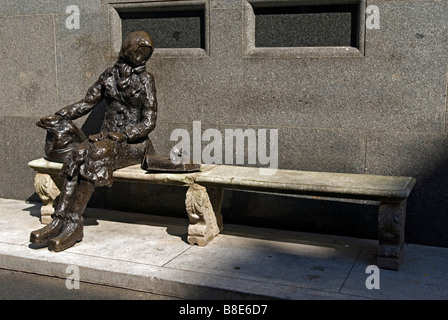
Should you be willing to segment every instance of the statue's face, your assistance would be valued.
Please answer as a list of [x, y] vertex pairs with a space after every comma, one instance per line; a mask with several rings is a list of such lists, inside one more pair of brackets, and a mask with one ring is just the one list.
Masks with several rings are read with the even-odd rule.
[[152, 50], [150, 47], [144, 46], [140, 46], [135, 49], [134, 48], [134, 52], [126, 56], [128, 64], [133, 67], [137, 67], [143, 65], [148, 60], [150, 55], [151, 55]]

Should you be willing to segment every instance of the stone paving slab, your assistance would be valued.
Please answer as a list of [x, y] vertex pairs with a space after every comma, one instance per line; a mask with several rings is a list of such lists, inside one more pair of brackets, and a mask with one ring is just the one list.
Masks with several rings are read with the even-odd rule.
[[79, 266], [81, 281], [185, 298], [205, 300], [210, 299], [323, 299], [328, 300], [339, 299], [448, 299], [448, 277], [445, 270], [448, 265], [448, 249], [407, 244], [403, 265], [399, 271], [380, 270], [380, 289], [367, 289], [365, 283], [367, 278], [366, 267], [375, 263], [377, 241], [234, 225], [224, 225], [224, 231], [206, 247], [191, 246], [186, 242], [188, 219], [167, 217], [87, 208], [85, 215], [85, 229], [83, 241], [63, 252], [50, 252], [47, 248], [33, 249], [27, 240], [31, 231], [42, 226], [39, 221], [40, 203], [28, 203], [16, 200], [0, 199], [0, 268], [29, 272], [63, 278], [67, 277], [66, 268], [71, 265]]
[[399, 299], [404, 300], [415, 299], [424, 300], [428, 299], [431, 300], [448, 299], [448, 253], [446, 248], [430, 247], [426, 246], [408, 245], [405, 249], [404, 261], [398, 272], [390, 270], [381, 270], [380, 275], [380, 290], [366, 290], [365, 286], [362, 282], [366, 280], [365, 269], [365, 264], [360, 261], [374, 260], [376, 251], [365, 247], [357, 262], [354, 266], [340, 293], [352, 294], [356, 295], [359, 294], [372, 299], [383, 299], [392, 300]]
[[273, 284], [293, 286], [317, 290], [322, 290], [337, 293], [341, 288], [350, 269], [356, 260], [361, 248], [348, 248], [342, 245], [332, 245], [324, 246], [283, 242], [268, 240], [224, 236], [218, 237], [205, 247], [193, 247], [177, 258], [168, 263], [166, 267], [182, 270], [192, 269], [202, 273], [213, 274], [230, 277], [235, 277], [263, 282], [268, 281]]

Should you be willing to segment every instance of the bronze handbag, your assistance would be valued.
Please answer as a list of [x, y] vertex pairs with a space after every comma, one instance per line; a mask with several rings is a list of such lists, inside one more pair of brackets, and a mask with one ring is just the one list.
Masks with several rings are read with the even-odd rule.
[[77, 145], [87, 139], [84, 133], [70, 120], [62, 120], [56, 116], [48, 116], [37, 122], [36, 125], [47, 130], [45, 145], [45, 153], [48, 160], [58, 162], [63, 162]]

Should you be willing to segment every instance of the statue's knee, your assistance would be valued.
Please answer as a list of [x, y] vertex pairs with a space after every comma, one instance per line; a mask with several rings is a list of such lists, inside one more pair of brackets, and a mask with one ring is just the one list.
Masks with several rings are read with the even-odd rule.
[[91, 145], [88, 152], [88, 156], [90, 160], [97, 161], [112, 159], [114, 155], [115, 145], [116, 144], [112, 141], [108, 140], [100, 140], [102, 141], [97, 141], [91, 144]]

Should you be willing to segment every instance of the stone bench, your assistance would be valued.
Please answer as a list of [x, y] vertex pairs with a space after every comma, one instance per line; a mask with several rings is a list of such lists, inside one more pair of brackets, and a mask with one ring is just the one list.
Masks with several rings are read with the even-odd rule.
[[[202, 165], [200, 172], [188, 173], [152, 173], [141, 169], [139, 165], [135, 165], [114, 171], [114, 181], [121, 181], [142, 183], [175, 185], [188, 187], [185, 204], [190, 223], [188, 229], [188, 243], [203, 246], [207, 245], [222, 229], [222, 217], [220, 213], [224, 189], [230, 189], [291, 195], [315, 196], [333, 199], [353, 199], [374, 201], [379, 203], [378, 224], [378, 235], [379, 245], [377, 261], [377, 265], [382, 268], [398, 270], [403, 256], [404, 244], [404, 231], [407, 199], [416, 181], [413, 177], [403, 177], [302, 171], [288, 170], [277, 170], [271, 175], [259, 175], [259, 168], [221, 165]], [[42, 208], [42, 223], [47, 223], [52, 220], [50, 216], [53, 211], [53, 202], [57, 197], [61, 182], [58, 176], [63, 164], [47, 161], [43, 159], [38, 159], [30, 162], [29, 166], [37, 172], [35, 180], [35, 187], [44, 204]]]

